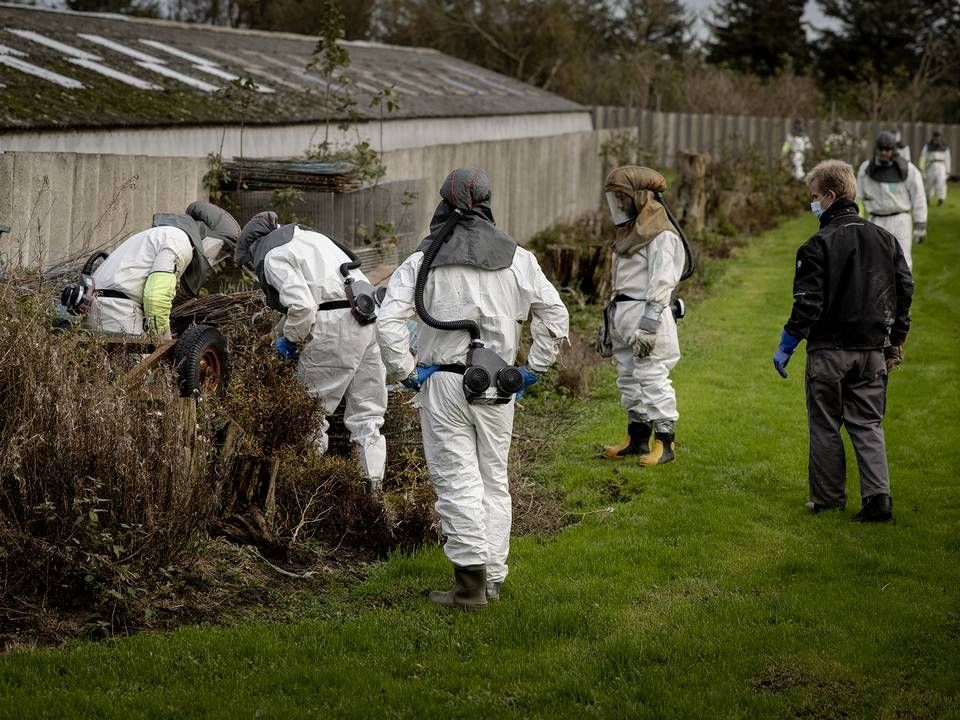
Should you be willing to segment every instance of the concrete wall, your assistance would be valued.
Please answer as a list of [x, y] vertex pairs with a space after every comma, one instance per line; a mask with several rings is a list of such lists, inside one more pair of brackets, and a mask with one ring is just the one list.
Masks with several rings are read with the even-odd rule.
[[[164, 157], [187, 157], [206, 158], [210, 152], [222, 152], [223, 157], [283, 157], [302, 156], [308, 149], [324, 140], [324, 125], [300, 124], [262, 127], [247, 125], [242, 134], [239, 127], [210, 125], [194, 127], [33, 132], [7, 132], [0, 135], [0, 151], [66, 152], [100, 154], [131, 154]], [[549, 136], [593, 130], [590, 112], [583, 112], [471, 117], [386, 120], [382, 123], [365, 123], [341, 132], [331, 125], [331, 143], [353, 145], [359, 136], [368, 140], [375, 149], [391, 150], [445, 144]]]
[[[49, 267], [67, 258], [73, 258], [99, 247], [113, 247], [128, 234], [149, 226], [153, 212], [182, 210], [190, 201], [207, 198], [200, 181], [207, 169], [205, 159], [63, 153], [29, 153], [9, 152], [0, 154], [0, 224], [12, 225], [13, 233], [0, 237], [0, 254], [21, 265]], [[430, 218], [439, 199], [439, 184], [454, 167], [471, 166], [486, 169], [492, 181], [494, 215], [499, 225], [522, 243], [544, 228], [599, 206], [604, 172], [599, 146], [613, 131], [592, 131], [542, 137], [440, 145], [386, 152], [384, 158], [388, 172], [383, 184], [386, 188], [396, 181], [398, 195], [414, 181], [420, 197], [408, 208], [413, 217], [404, 220], [402, 253], [409, 252], [428, 231]], [[351, 207], [357, 205], [357, 196], [336, 194], [314, 221], [324, 225], [324, 217], [360, 217]], [[397, 221], [391, 215], [376, 221]], [[393, 207], [401, 201], [393, 197]], [[297, 207], [298, 214], [308, 211]]]
[[200, 182], [207, 169], [205, 161], [191, 158], [149, 158], [131, 155], [87, 155], [72, 153], [7, 153], [0, 154], [0, 224], [12, 226], [12, 233], [0, 236], [0, 266], [11, 261], [20, 265], [48, 267], [64, 259], [104, 245], [113, 246], [131, 232], [149, 227], [153, 213], [161, 211], [182, 211], [189, 202], [208, 197]]
[[541, 138], [529, 138], [495, 142], [473, 142], [385, 152], [388, 180], [422, 178], [429, 194], [420, 210], [423, 214], [420, 220], [421, 236], [425, 236], [433, 212], [440, 199], [439, 190], [442, 181], [452, 169], [463, 165], [486, 169], [491, 180], [493, 213], [498, 225], [520, 242], [525, 242], [539, 231], [560, 221], [571, 220], [582, 212], [599, 207], [605, 170], [599, 147], [613, 131], [598, 131], [567, 134]]

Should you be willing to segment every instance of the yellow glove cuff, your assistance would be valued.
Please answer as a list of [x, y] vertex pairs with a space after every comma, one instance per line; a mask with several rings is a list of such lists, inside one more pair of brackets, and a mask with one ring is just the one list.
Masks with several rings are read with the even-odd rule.
[[146, 282], [143, 293], [143, 305], [147, 323], [147, 331], [152, 334], [161, 334], [170, 328], [170, 314], [174, 297], [176, 293], [177, 278], [174, 273], [166, 272], [152, 272]]

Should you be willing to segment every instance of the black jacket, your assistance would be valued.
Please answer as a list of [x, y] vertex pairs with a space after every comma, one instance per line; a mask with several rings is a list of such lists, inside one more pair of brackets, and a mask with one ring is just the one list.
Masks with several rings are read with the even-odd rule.
[[820, 218], [820, 230], [798, 249], [794, 283], [794, 302], [791, 316], [784, 328], [794, 336], [807, 339], [807, 350], [831, 348], [852, 350], [875, 349], [902, 344], [906, 338], [910, 327], [910, 312], [914, 283], [898, 241], [891, 233], [858, 216], [858, 206], [850, 200], [837, 200]]

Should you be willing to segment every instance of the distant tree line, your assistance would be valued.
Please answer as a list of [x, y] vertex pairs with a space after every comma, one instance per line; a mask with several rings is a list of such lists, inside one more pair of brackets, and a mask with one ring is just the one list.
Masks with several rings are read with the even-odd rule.
[[680, 0], [66, 0], [69, 8], [159, 16], [187, 21], [317, 34], [334, 7], [343, 16], [343, 37], [433, 48], [587, 104], [609, 104], [682, 111], [821, 116], [832, 114], [853, 118], [960, 122], [960, 0], [817, 0], [832, 27], [809, 39], [803, 16], [805, 0], [719, 0], [705, 19], [710, 34], [704, 43], [695, 40], [692, 17]]

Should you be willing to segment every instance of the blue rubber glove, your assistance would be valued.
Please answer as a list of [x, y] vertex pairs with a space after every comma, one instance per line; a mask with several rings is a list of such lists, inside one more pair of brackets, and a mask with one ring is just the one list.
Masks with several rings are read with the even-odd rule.
[[426, 379], [439, 369], [439, 365], [426, 365], [418, 364], [408, 377], [401, 381], [402, 386], [415, 391], [419, 391]]
[[783, 378], [787, 378], [786, 366], [790, 358], [800, 342], [800, 338], [794, 336], [786, 330], [783, 330], [779, 346], [773, 357], [773, 363], [776, 370]]
[[538, 382], [540, 378], [539, 374], [531, 370], [525, 365], [518, 367], [520, 373], [523, 378], [523, 386], [516, 394], [516, 400], [519, 400], [530, 386]]
[[290, 361], [296, 361], [299, 356], [299, 347], [294, 343], [281, 336], [275, 341], [274, 346], [278, 354], [282, 359]]

